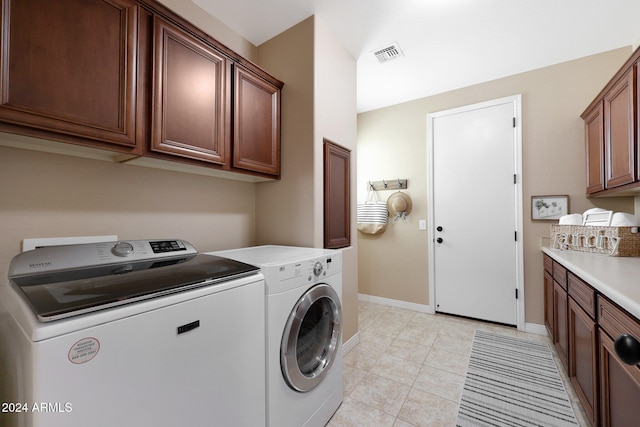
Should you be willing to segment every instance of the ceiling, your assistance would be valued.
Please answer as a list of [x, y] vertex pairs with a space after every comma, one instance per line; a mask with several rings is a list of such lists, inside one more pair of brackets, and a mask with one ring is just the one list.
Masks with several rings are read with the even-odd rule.
[[[363, 112], [396, 104], [629, 45], [640, 41], [640, 1], [634, 0], [292, 0], [191, 0], [255, 45], [259, 45], [314, 14], [331, 30], [339, 41], [357, 61], [357, 97], [358, 111]], [[396, 42], [404, 55], [381, 64], [371, 52]]]

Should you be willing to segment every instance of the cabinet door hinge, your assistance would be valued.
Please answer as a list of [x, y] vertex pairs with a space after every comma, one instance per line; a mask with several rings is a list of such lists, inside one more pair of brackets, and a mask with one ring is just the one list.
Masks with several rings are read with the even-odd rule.
[[517, 240], [517, 231], [514, 232], [514, 238], [516, 242]]
[[517, 176], [515, 173], [513, 176], [513, 183], [516, 184], [517, 184]]
[[515, 129], [516, 125], [516, 117], [513, 117], [513, 126]]
[[518, 299], [519, 293], [518, 295], [518, 290], [516, 287], [515, 292], [515, 298]]

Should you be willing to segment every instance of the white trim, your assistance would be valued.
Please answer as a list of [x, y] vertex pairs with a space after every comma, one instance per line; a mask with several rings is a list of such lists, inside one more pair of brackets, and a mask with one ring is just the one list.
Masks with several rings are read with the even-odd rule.
[[545, 326], [543, 325], [530, 323], [526, 323], [525, 326], [524, 332], [540, 335], [544, 336], [548, 336], [548, 332]]
[[352, 350], [359, 344], [360, 340], [359, 336], [359, 332], [356, 332], [351, 338], [342, 344], [342, 351], [343, 349], [342, 355], [344, 356]]
[[414, 303], [398, 300], [363, 294], [358, 294], [358, 300], [368, 302], [404, 309], [410, 310], [418, 312], [431, 314], [435, 314], [435, 312], [432, 307], [432, 306]]
[[[516, 302], [516, 315], [517, 329], [522, 331], [526, 329], [525, 320], [524, 264], [523, 199], [522, 144], [522, 94], [497, 99], [466, 106], [428, 114], [427, 119], [427, 148], [428, 188], [427, 201], [428, 207], [428, 224], [434, 224], [435, 213], [433, 209], [433, 151], [433, 120], [438, 117], [490, 106], [508, 103], [513, 103], [516, 122], [514, 129], [514, 136], [516, 144], [515, 150], [516, 196], [516, 205], [515, 210], [518, 239], [516, 246], [516, 270], [517, 280], [516, 287], [519, 297]], [[428, 260], [429, 276], [428, 274], [429, 297], [432, 307], [436, 307], [435, 286], [435, 264], [433, 231], [430, 227], [427, 231], [427, 240], [429, 249]]]

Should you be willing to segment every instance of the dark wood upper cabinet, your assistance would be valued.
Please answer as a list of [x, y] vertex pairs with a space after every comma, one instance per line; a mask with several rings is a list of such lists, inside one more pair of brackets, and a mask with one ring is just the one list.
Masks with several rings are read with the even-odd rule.
[[637, 194], [640, 190], [640, 137], [638, 128], [640, 111], [639, 107], [638, 68], [640, 57], [640, 49], [637, 49], [591, 103], [581, 116], [585, 124], [587, 183], [587, 196], [609, 195], [622, 192]]
[[151, 146], [151, 151], [181, 156], [222, 165], [227, 163], [230, 137], [229, 114], [231, 108], [228, 85], [229, 61], [212, 47], [156, 16], [154, 22], [154, 47]]
[[254, 175], [255, 180], [279, 178], [280, 172], [280, 108], [282, 83], [154, 0], [0, 0], [1, 47], [0, 76], [0, 131], [40, 138], [44, 150], [48, 140], [61, 141], [126, 154], [128, 158], [143, 156], [225, 171]]
[[604, 145], [603, 116], [603, 101], [596, 103], [591, 111], [586, 112], [584, 116], [585, 126], [586, 149], [587, 193], [592, 194], [601, 191], [605, 189], [604, 180]]
[[634, 115], [636, 94], [635, 89], [635, 67], [631, 67], [627, 73], [604, 95], [604, 127], [606, 188], [612, 188], [634, 182], [636, 178], [635, 168], [636, 158], [635, 123]]
[[109, 144], [111, 149], [130, 152], [136, 148], [136, 118], [137, 26], [138, 4], [129, 0], [32, 0], [26, 1], [2, 0], [2, 66], [0, 70], [0, 121], [4, 124], [2, 130], [36, 136], [45, 136], [82, 144], [85, 138], [92, 144]]
[[234, 67], [234, 91], [233, 104], [234, 108], [233, 147], [233, 166], [237, 168], [274, 175], [280, 175], [280, 90], [282, 86], [271, 83], [257, 76], [237, 63]]

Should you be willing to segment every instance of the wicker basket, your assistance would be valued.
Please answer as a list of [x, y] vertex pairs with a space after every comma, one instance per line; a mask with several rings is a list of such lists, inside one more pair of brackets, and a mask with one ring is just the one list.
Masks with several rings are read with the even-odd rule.
[[588, 226], [551, 224], [551, 240], [552, 248], [566, 250], [589, 253], [623, 257], [633, 257], [640, 256], [640, 232], [638, 232], [639, 227]]

